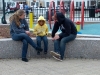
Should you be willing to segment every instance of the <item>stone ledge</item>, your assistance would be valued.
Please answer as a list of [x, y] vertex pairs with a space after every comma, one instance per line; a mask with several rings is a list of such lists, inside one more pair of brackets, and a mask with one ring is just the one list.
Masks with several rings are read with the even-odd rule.
[[[75, 40], [71, 42], [66, 45], [65, 57], [72, 58], [81, 58], [96, 59], [100, 59], [100, 39], [98, 38], [76, 38]], [[18, 41], [13, 41], [10, 37], [8, 40], [8, 38], [6, 39], [0, 39], [0, 58], [19, 58], [21, 57], [21, 53], [22, 43]], [[36, 52], [29, 44], [28, 55], [26, 56], [30, 57], [49, 57], [50, 59], [51, 55], [48, 53], [49, 54], [46, 56], [44, 56], [42, 52], [40, 56], [37, 56], [36, 53]], [[49, 39], [48, 37], [49, 41], [49, 48], [48, 52], [50, 51], [53, 50], [54, 46], [53, 48], [53, 42], [50, 37]], [[33, 41], [36, 42], [35, 40], [37, 39], [33, 38]]]

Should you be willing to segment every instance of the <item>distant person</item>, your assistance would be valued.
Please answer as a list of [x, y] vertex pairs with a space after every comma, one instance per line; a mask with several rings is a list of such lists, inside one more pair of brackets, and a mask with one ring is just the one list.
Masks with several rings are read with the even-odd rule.
[[20, 8], [20, 6], [18, 2], [17, 1], [16, 10], [19, 10]]
[[64, 7], [65, 13], [65, 17], [67, 17], [67, 15], [68, 7], [66, 6]]
[[28, 62], [27, 56], [28, 44], [30, 44], [34, 49], [35, 47], [35, 50], [39, 52], [40, 51], [42, 51], [42, 49], [36, 45], [30, 37], [30, 33], [28, 25], [25, 19], [25, 15], [24, 10], [20, 9], [18, 10], [11, 16], [9, 20], [10, 20], [10, 32], [11, 36], [14, 41], [21, 41], [23, 43], [22, 50], [22, 61]]
[[20, 9], [23, 9], [24, 7], [23, 3], [20, 3], [22, 4], [18, 4], [20, 5]]
[[[48, 41], [47, 37], [48, 33], [48, 28], [46, 24], [46, 22], [43, 16], [40, 16], [38, 20], [38, 22], [35, 27], [34, 30], [34, 34], [36, 35], [37, 45], [38, 46], [41, 48], [41, 42], [43, 39], [44, 45], [44, 54], [47, 54], [48, 46]], [[37, 52], [38, 55], [40, 55], [40, 52]]]
[[40, 8], [43, 8], [42, 4], [40, 2]]
[[28, 17], [29, 13], [29, 7], [26, 3], [24, 7], [26, 13], [26, 17]]
[[67, 6], [63, 7], [65, 8], [65, 12], [69, 11], [68, 10], [68, 7]]
[[10, 11], [10, 4], [7, 4], [7, 12], [9, 15]]
[[[66, 18], [65, 18], [64, 14], [60, 12], [56, 12], [56, 14], [54, 14], [53, 18], [55, 21], [55, 22], [52, 32], [52, 39], [54, 42], [54, 51], [52, 51], [50, 52], [53, 57], [58, 60], [62, 61], [64, 59], [64, 55], [66, 46], [67, 43], [75, 39], [77, 34], [77, 30], [74, 24], [70, 19]], [[56, 32], [57, 32], [60, 27], [61, 33], [60, 34], [56, 34]]]

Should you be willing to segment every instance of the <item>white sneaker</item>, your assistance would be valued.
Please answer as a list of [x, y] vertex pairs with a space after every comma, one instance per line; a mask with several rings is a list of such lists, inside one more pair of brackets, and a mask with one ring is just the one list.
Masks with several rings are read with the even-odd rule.
[[61, 59], [55, 56], [53, 56], [53, 58], [59, 61], [63, 61]]
[[61, 55], [53, 51], [50, 51], [50, 54], [53, 56], [55, 56], [59, 58]]

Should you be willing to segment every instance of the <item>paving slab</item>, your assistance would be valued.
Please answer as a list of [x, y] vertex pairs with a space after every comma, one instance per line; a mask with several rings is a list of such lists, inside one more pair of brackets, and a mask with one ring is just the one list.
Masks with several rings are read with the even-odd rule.
[[100, 75], [100, 60], [86, 59], [70, 59], [68, 58], [61, 62], [59, 61], [54, 60], [53, 58], [47, 59], [41, 58], [43, 59], [32, 58], [28, 61], [30, 62], [24, 62], [20, 60], [22, 59], [0, 59], [0, 75]]

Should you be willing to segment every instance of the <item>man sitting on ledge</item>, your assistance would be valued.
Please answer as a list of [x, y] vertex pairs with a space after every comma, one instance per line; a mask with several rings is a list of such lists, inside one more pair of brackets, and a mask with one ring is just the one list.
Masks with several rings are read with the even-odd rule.
[[[77, 30], [74, 24], [70, 19], [66, 18], [65, 17], [63, 14], [64, 13], [56, 12], [58, 13], [54, 14], [53, 18], [56, 22], [55, 21], [54, 27], [52, 33], [52, 39], [54, 42], [54, 51], [51, 51], [52, 56], [56, 59], [62, 61], [64, 57], [65, 48], [66, 44], [67, 43], [75, 39], [77, 34]], [[59, 27], [60, 29], [60, 30], [63, 32], [58, 35], [56, 33], [56, 35], [54, 34], [58, 31]]]

